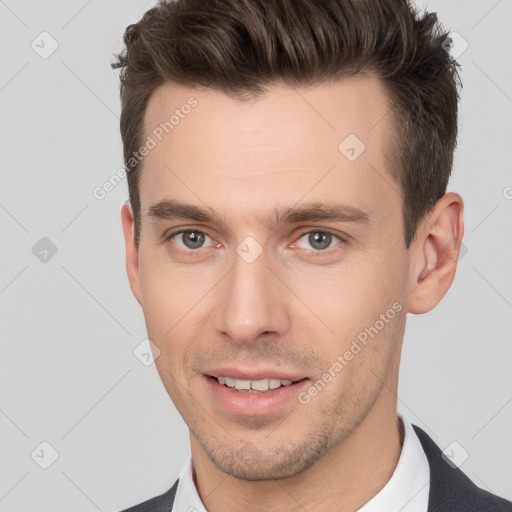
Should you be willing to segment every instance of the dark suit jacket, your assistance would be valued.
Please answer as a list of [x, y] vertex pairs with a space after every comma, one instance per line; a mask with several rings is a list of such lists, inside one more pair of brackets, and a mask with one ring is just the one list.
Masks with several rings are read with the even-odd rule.
[[[428, 508], [428, 512], [512, 512], [512, 502], [505, 500], [477, 487], [460, 469], [452, 467], [442, 456], [442, 452], [432, 439], [418, 426], [413, 425], [425, 452], [429, 463], [431, 475]], [[178, 479], [171, 488], [163, 494], [121, 512], [171, 512], [178, 484]], [[386, 512], [396, 512], [394, 511], [382, 511]]]

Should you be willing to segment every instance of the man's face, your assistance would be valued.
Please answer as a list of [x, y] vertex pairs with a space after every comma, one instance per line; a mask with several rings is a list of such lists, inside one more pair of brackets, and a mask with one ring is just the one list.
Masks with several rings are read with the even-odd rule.
[[[144, 141], [149, 134], [157, 144], [146, 155], [140, 182], [141, 232], [138, 275], [131, 279], [132, 288], [143, 309], [149, 338], [160, 350], [155, 365], [170, 396], [191, 431], [193, 444], [201, 445], [212, 462], [224, 472], [246, 480], [287, 477], [299, 473], [347, 438], [372, 410], [375, 422], [394, 407], [399, 355], [404, 328], [410, 269], [409, 252], [405, 249], [400, 190], [390, 174], [385, 157], [385, 142], [390, 133], [389, 105], [378, 80], [365, 77], [300, 90], [277, 86], [258, 101], [240, 102], [212, 90], [193, 90], [167, 83], [152, 94], [146, 113]], [[219, 375], [243, 380], [287, 379], [299, 382], [262, 393], [232, 390], [217, 382]], [[165, 218], [165, 207], [149, 209], [164, 200], [185, 203], [217, 214], [220, 219]], [[304, 209], [313, 205], [345, 208], [343, 217], [284, 217], [288, 209]], [[181, 115], [161, 141], [154, 135], [178, 108]]]

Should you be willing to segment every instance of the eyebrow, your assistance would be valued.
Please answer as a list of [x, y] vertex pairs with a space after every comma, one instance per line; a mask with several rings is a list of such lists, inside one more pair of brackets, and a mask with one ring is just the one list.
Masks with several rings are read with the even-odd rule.
[[[344, 204], [305, 203], [299, 206], [287, 207], [277, 207], [259, 221], [265, 225], [273, 227], [279, 224], [287, 224], [311, 221], [352, 222], [370, 224], [370, 214], [356, 207]], [[145, 216], [151, 220], [172, 220], [183, 219], [197, 222], [212, 223], [218, 222], [225, 223], [221, 215], [211, 208], [206, 208], [170, 199], [165, 199], [151, 205]]]

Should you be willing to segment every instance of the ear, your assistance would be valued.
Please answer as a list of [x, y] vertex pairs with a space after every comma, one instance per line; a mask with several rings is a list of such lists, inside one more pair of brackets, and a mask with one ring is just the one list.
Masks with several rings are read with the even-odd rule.
[[121, 219], [125, 242], [126, 260], [126, 269], [132, 292], [139, 303], [142, 307], [141, 297], [140, 274], [138, 256], [138, 250], [135, 241], [135, 227], [133, 211], [130, 205], [125, 203], [121, 210]]
[[464, 204], [460, 195], [451, 192], [446, 194], [437, 202], [433, 211], [425, 217], [418, 228], [416, 238], [413, 243], [411, 268], [412, 270], [411, 281], [413, 288], [408, 297], [408, 313], [421, 314], [430, 311], [439, 303], [450, 287], [454, 279], [462, 239], [464, 232], [463, 214]]

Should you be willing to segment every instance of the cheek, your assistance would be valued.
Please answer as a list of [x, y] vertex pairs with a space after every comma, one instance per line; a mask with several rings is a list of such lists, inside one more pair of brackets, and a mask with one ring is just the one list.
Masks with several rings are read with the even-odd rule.
[[218, 278], [214, 272], [208, 273], [193, 264], [189, 267], [171, 265], [166, 262], [162, 264], [156, 256], [141, 262], [141, 286], [143, 297], [143, 308], [148, 336], [159, 348], [161, 354], [155, 363], [162, 377], [168, 371], [179, 380], [190, 377], [188, 359], [198, 341], [207, 338], [203, 330], [208, 329], [208, 298]]
[[144, 313], [147, 321], [155, 334], [158, 334], [158, 338], [162, 338], [174, 325], [178, 323], [206, 292], [207, 286], [201, 273], [192, 269], [187, 269], [182, 266], [174, 266], [162, 261], [162, 258], [157, 255], [148, 255], [140, 260], [141, 289], [143, 298]]
[[299, 275], [291, 276], [292, 287], [296, 294], [309, 308], [315, 315], [320, 322], [342, 346], [366, 327], [373, 325], [380, 315], [385, 313], [401, 295], [400, 291], [402, 287], [400, 280], [395, 277], [395, 269], [390, 270], [377, 261], [365, 261], [361, 259], [358, 263], [348, 263], [328, 269], [319, 267], [312, 267], [304, 269]]
[[193, 303], [191, 298], [187, 297], [187, 291], [181, 285], [177, 286], [174, 278], [175, 272], [161, 272], [150, 266], [141, 274], [141, 287], [143, 298], [143, 312], [149, 339], [158, 347], [159, 354], [155, 361], [156, 366], [162, 380], [169, 391], [175, 387], [172, 376], [176, 377], [182, 363], [183, 354], [186, 348], [179, 344], [184, 342], [185, 338], [179, 335], [180, 330], [187, 313]]

